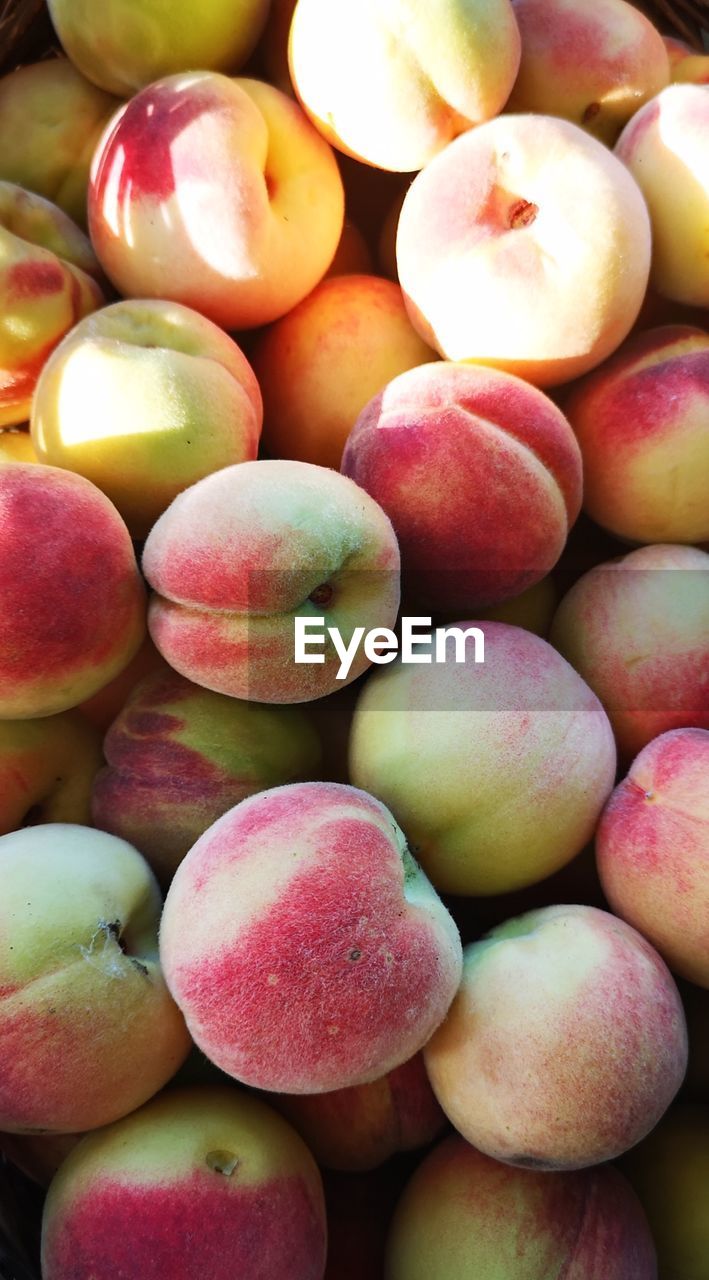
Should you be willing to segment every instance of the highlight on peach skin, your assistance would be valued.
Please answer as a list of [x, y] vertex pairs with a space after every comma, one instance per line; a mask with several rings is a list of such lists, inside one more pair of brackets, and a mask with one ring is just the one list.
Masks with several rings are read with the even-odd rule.
[[225, 468], [203, 479], [178, 496], [151, 531], [144, 548], [143, 570], [154, 591], [149, 610], [149, 631], [158, 649], [173, 668], [194, 682], [217, 692], [249, 700], [280, 703], [303, 702], [324, 696], [361, 675], [371, 662], [361, 646], [346, 676], [340, 676], [341, 658], [329, 637], [320, 663], [296, 662], [295, 635], [296, 621], [323, 617], [325, 626], [338, 628], [342, 643], [349, 645], [356, 628], [393, 627], [399, 604], [399, 550], [391, 524], [379, 505], [350, 480], [329, 469], [298, 461], [262, 460]]
[[709, 730], [686, 728], [662, 734], [646, 746], [635, 759], [626, 778], [617, 787], [605, 808], [596, 836], [596, 857], [604, 891], [612, 909], [653, 943], [674, 972], [705, 988], [709, 987], [709, 819]]
[[7, 1054], [0, 1083], [0, 1130], [66, 1132], [89, 1130], [110, 1122], [140, 1106], [170, 1079], [186, 1057], [190, 1044], [184, 1022], [167, 989], [158, 964], [157, 930], [161, 901], [157, 885], [145, 861], [133, 847], [115, 837], [74, 824], [48, 823], [0, 836], [0, 863], [4, 888], [0, 910], [0, 1029]]
[[276, 1280], [321, 1280], [325, 1267], [326, 1227], [322, 1182], [314, 1159], [294, 1130], [265, 1103], [229, 1087], [168, 1091], [124, 1119], [84, 1138], [65, 1161], [52, 1183], [44, 1210], [42, 1236], [42, 1273], [44, 1280], [70, 1280], [77, 1275], [119, 1275], [128, 1280], [162, 1280], [177, 1276], [230, 1280], [237, 1275]]
[[45, 364], [36, 387], [31, 416], [31, 436], [40, 461], [82, 474], [111, 498], [135, 539], [145, 538], [157, 519], [179, 492], [219, 468], [256, 458], [262, 421], [262, 397], [251, 366], [236, 343], [217, 326], [190, 308], [159, 300], [121, 301], [86, 318], [71, 331]]
[[116, 288], [127, 297], [169, 299], [194, 308], [227, 330], [255, 327], [278, 319], [304, 298], [324, 276], [336, 252], [344, 221], [344, 191], [333, 151], [291, 99], [264, 82], [202, 71], [160, 79], [138, 94], [111, 120], [95, 152], [89, 194], [89, 228], [99, 261]]
[[87, 479], [57, 468], [18, 463], [0, 466], [0, 718], [20, 719], [47, 716], [75, 707], [117, 675], [137, 652], [145, 633], [146, 599], [128, 530], [110, 501]]
[[351, 786], [305, 782], [258, 793], [226, 813], [197, 842], [178, 869], [167, 896], [160, 929], [160, 953], [168, 985], [185, 1016], [194, 1041], [218, 1067], [244, 1083], [272, 1091], [306, 1094], [345, 1088], [378, 1079], [417, 1053], [444, 1017], [461, 979], [461, 945], [456, 925], [408, 850], [405, 836], [383, 804]]
[[162, 885], [167, 885], [184, 855], [213, 822], [242, 799], [263, 789], [316, 776], [321, 763], [320, 739], [304, 713], [297, 707], [280, 707], [242, 701], [200, 688], [170, 670], [149, 676], [135, 688], [105, 737], [104, 748], [107, 764], [94, 780], [91, 804], [94, 825], [134, 844], [148, 860]]

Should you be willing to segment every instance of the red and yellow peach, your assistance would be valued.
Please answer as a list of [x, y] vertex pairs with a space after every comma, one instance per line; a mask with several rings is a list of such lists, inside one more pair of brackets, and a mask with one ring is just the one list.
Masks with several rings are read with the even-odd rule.
[[0, 426], [18, 424], [28, 419], [32, 395], [43, 364], [56, 345], [79, 320], [102, 304], [103, 296], [96, 279], [99, 267], [88, 239], [62, 210], [41, 197], [5, 181], [0, 183], [0, 309], [2, 313], [0, 328]]
[[478, 1152], [456, 1135], [438, 1145], [415, 1171], [397, 1207], [388, 1240], [385, 1280], [483, 1280], [538, 1280], [543, 1276], [563, 1276], [565, 1280], [657, 1280], [657, 1262], [649, 1224], [627, 1180], [611, 1167], [550, 1175], [505, 1166]]
[[670, 79], [669, 58], [662, 37], [647, 16], [627, 0], [595, 0], [591, 7], [582, 0], [511, 0], [522, 39], [522, 55], [518, 76], [506, 107], [509, 111], [543, 113], [567, 118], [611, 146], [626, 122], [643, 104], [667, 86]]
[[615, 790], [604, 811], [596, 836], [596, 853], [602, 886], [612, 909], [647, 938], [659, 950], [673, 971], [704, 987], [709, 987], [709, 808], [706, 781], [709, 776], [709, 730], [687, 728], [662, 734], [640, 751], [627, 776]]
[[709, 160], [707, 156], [706, 139], [709, 122], [709, 92], [704, 84], [672, 84], [643, 106], [626, 125], [614, 151], [639, 184], [648, 206], [652, 228], [652, 260], [651, 283], [660, 294], [677, 302], [703, 307], [709, 306], [709, 256], [707, 252], [706, 227], [709, 216]]
[[571, 860], [591, 838], [599, 815], [614, 782], [616, 757], [611, 726], [596, 696], [549, 644], [527, 631], [501, 623], [477, 623], [485, 638], [484, 662], [476, 665], [468, 645], [465, 662], [423, 665], [394, 664], [370, 678], [361, 693], [355, 713], [350, 746], [350, 770], [353, 783], [380, 797], [406, 831], [412, 850], [437, 888], [446, 893], [491, 895], [535, 884]]
[[259, 1088], [288, 1093], [320, 1093], [374, 1081], [416, 1054], [444, 1017], [460, 981], [461, 945], [455, 924], [410, 853], [404, 835], [384, 805], [352, 787], [329, 783], [300, 783], [259, 793], [231, 809], [200, 838], [178, 869], [167, 896], [160, 929], [161, 958], [170, 990], [184, 1013], [195, 1042], [217, 1066], [239, 1080]]
[[119, 1122], [86, 1137], [65, 1161], [51, 1186], [44, 1210], [42, 1237], [42, 1273], [45, 1280], [69, 1280], [101, 1274], [135, 1280], [186, 1280], [190, 1277], [229, 1280], [322, 1280], [325, 1265], [326, 1229], [322, 1184], [316, 1164], [301, 1139], [280, 1116], [256, 1099], [229, 1088], [169, 1091]]
[[47, 716], [74, 707], [102, 687], [128, 663], [141, 644], [145, 630], [145, 595], [129, 534], [116, 509], [96, 487], [82, 477], [56, 468], [19, 463], [0, 465], [0, 718], [17, 719]]
[[404, 172], [420, 169], [454, 137], [500, 112], [510, 92], [520, 62], [520, 37], [509, 0], [446, 0], [433, 6], [413, 0], [395, 4], [364, 0], [353, 6], [345, 0], [298, 0], [290, 29], [289, 57], [291, 78], [301, 102], [323, 135], [344, 152], [377, 167]]
[[400, 288], [393, 282], [369, 275], [350, 275], [324, 281], [301, 303], [258, 338], [252, 358], [264, 398], [264, 442], [273, 455], [339, 468], [346, 439], [367, 402], [398, 374], [436, 358], [434, 353], [415, 332], [408, 318]]
[[0, 720], [0, 834], [5, 834], [26, 824], [44, 822], [90, 824], [92, 784], [95, 776], [103, 763], [100, 734], [77, 712], [68, 711], [51, 717], [29, 720]]
[[584, 481], [584, 508], [593, 519], [620, 538], [649, 543], [689, 543], [709, 541], [709, 511], [707, 501], [709, 486], [709, 333], [686, 326], [665, 326], [635, 335], [608, 361], [579, 384], [563, 405], [581, 446]]
[[424, 1057], [434, 1094], [459, 1133], [485, 1154], [513, 1165], [542, 1170], [578, 1169], [615, 1158], [648, 1135], [680, 1088], [687, 1064], [687, 1031], [680, 995], [662, 959], [639, 933], [607, 912], [586, 906], [553, 906], [534, 911], [505, 923], [465, 950], [463, 981], [446, 1019], [425, 1048]]

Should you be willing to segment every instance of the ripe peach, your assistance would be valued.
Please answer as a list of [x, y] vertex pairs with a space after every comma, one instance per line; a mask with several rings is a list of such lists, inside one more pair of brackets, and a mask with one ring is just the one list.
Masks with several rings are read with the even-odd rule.
[[29, 1178], [46, 1189], [63, 1162], [84, 1135], [74, 1134], [12, 1134], [0, 1133], [0, 1152]]
[[574, 435], [562, 412], [540, 391], [510, 374], [465, 363], [440, 362], [424, 365], [394, 378], [361, 412], [348, 439], [342, 461], [342, 471], [368, 492], [388, 514], [397, 535], [402, 559], [402, 585], [406, 601], [434, 611], [470, 612], [517, 595], [546, 575], [558, 560], [581, 504], [581, 455]]
[[434, 352], [423, 342], [410, 323], [399, 286], [390, 281], [368, 275], [349, 275], [323, 281], [307, 298], [260, 337], [251, 356], [264, 398], [264, 442], [273, 455], [339, 468], [346, 439], [367, 402], [398, 374], [436, 358]]
[[153, 644], [148, 634], [132, 659], [120, 673], [89, 698], [80, 703], [78, 709], [86, 720], [105, 734], [112, 723], [120, 713], [132, 692], [139, 682], [149, 675], [159, 672], [165, 674], [170, 669]]
[[27, 824], [67, 822], [90, 825], [91, 791], [94, 777], [103, 763], [100, 734], [77, 712], [68, 711], [57, 715], [35, 720], [0, 720], [0, 835]]
[[709, 218], [709, 159], [707, 155], [706, 138], [709, 125], [709, 91], [706, 86], [695, 84], [672, 84], [643, 106], [626, 125], [616, 145], [615, 153], [637, 180], [648, 206], [652, 228], [652, 259], [651, 282], [659, 293], [675, 301], [697, 306], [709, 307], [709, 259], [706, 242], [706, 225]]
[[229, 696], [277, 703], [307, 701], [325, 695], [360, 675], [371, 663], [361, 646], [348, 672], [341, 676], [341, 659], [328, 635], [317, 653], [310, 649], [310, 662], [296, 662], [296, 621], [323, 618], [325, 626], [339, 628], [341, 640], [349, 645], [356, 628], [392, 627], [399, 603], [399, 553], [391, 523], [375, 502], [351, 481], [329, 469], [295, 461], [273, 460], [245, 463], [216, 472], [179, 495], [152, 529], [144, 548], [143, 569], [156, 594], [150, 603], [149, 626], [155, 645], [173, 668], [197, 684]]
[[109, 116], [121, 105], [118, 99], [104, 92], [83, 77], [73, 64], [64, 58], [53, 58], [20, 67], [0, 79], [0, 178], [17, 184], [52, 201], [82, 227], [86, 222], [87, 189], [91, 156]]
[[276, 707], [244, 702], [202, 689], [169, 670], [149, 676], [136, 687], [106, 736], [104, 750], [108, 764], [95, 779], [91, 807], [94, 825], [130, 841], [146, 857], [162, 884], [167, 885], [181, 860], [204, 831], [225, 812], [246, 797], [266, 788], [317, 775], [321, 753], [318, 738], [303, 712], [293, 707]]
[[45, 1206], [42, 1235], [42, 1274], [45, 1280], [85, 1280], [98, 1274], [128, 1280], [187, 1280], [198, 1277], [221, 1280], [322, 1280], [325, 1264], [326, 1230], [322, 1184], [317, 1167], [303, 1142], [283, 1119], [261, 1102], [229, 1088], [168, 1091], [120, 1122], [86, 1137], [70, 1155], [52, 1183]]
[[72, 330], [45, 364], [36, 387], [31, 418], [32, 439], [40, 461], [82, 474], [111, 498], [135, 539], [145, 539], [153, 524], [180, 491], [222, 467], [256, 458], [262, 421], [262, 397], [251, 366], [236, 343], [212, 322], [185, 306], [156, 300], [122, 301], [89, 316]]
[[543, 387], [567, 382], [602, 362], [627, 335], [638, 314], [647, 285], [650, 262], [650, 223], [639, 186], [601, 143], [568, 121], [541, 115], [506, 115], [484, 124], [455, 140], [415, 178], [403, 203], [397, 234], [398, 272], [412, 321], [425, 340], [447, 358], [494, 365]]
[[239, 1080], [259, 1088], [288, 1093], [320, 1093], [374, 1081], [417, 1053], [444, 1017], [460, 981], [461, 947], [456, 926], [409, 852], [405, 837], [384, 805], [352, 787], [329, 783], [302, 783], [258, 793], [230, 810], [201, 837], [178, 869], [167, 896], [160, 931], [161, 955], [168, 985], [184, 1013], [195, 1042], [215, 1064]]
[[243, 65], [259, 38], [268, 14], [268, 0], [205, 0], [200, 4], [198, 20], [191, 0], [171, 0], [167, 9], [161, 0], [103, 0], [99, 7], [90, 0], [48, 0], [51, 18], [60, 41], [72, 62], [91, 81], [112, 93], [125, 97], [162, 77], [178, 72], [196, 69], [232, 71]]
[[129, 662], [141, 643], [145, 629], [145, 595], [127, 529], [111, 502], [86, 479], [53, 467], [16, 463], [0, 465], [0, 718], [17, 719], [47, 716], [73, 707], [103, 686]]
[[709, 56], [700, 54], [694, 54], [676, 62], [672, 69], [671, 79], [673, 83], [687, 83], [703, 85], [709, 84]]
[[650, 1228], [639, 1203], [626, 1179], [611, 1167], [561, 1174], [551, 1177], [543, 1173], [513, 1169], [488, 1158], [456, 1135], [445, 1140], [426, 1157], [407, 1185], [394, 1216], [387, 1247], [386, 1280], [483, 1280], [538, 1280], [543, 1276], [563, 1276], [565, 1280], [657, 1280], [657, 1264]]
[[435, 1095], [458, 1131], [485, 1154], [514, 1165], [543, 1170], [575, 1169], [612, 1159], [641, 1140], [659, 1120], [680, 1087], [687, 1064], [687, 1032], [680, 995], [662, 959], [639, 933], [607, 912], [586, 906], [553, 906], [508, 921], [465, 950], [463, 982], [446, 1019], [425, 1048], [425, 1063]]
[[565, 402], [564, 408], [580, 443], [584, 466], [584, 507], [590, 516], [619, 537], [640, 542], [709, 542], [709, 429], [709, 333], [684, 326], [668, 326], [637, 333], [608, 361], [579, 384]]
[[446, 1119], [432, 1092], [420, 1053], [376, 1081], [326, 1093], [310, 1095], [279, 1095], [273, 1103], [302, 1136], [321, 1166], [345, 1171], [367, 1171], [377, 1167], [396, 1153], [426, 1146], [446, 1127]]
[[326, 138], [347, 154], [384, 169], [400, 171], [420, 170], [450, 139], [500, 112], [509, 94], [520, 62], [520, 37], [509, 0], [440, 0], [433, 5], [416, 0], [393, 3], [389, 0], [361, 0], [354, 6], [346, 0], [298, 0], [290, 29], [289, 62], [293, 85], [307, 112]]
[[446, 893], [485, 895], [506, 892], [540, 881], [572, 859], [590, 838], [615, 778], [615, 748], [609, 722], [596, 696], [545, 641], [519, 628], [491, 622], [478, 624], [485, 637], [485, 662], [476, 666], [469, 646], [464, 665], [450, 659], [443, 665], [393, 664], [367, 680], [356, 707], [351, 739], [350, 766], [352, 782], [379, 797], [406, 831], [414, 853], [437, 888]]
[[191, 306], [226, 329], [250, 328], [275, 320], [301, 301], [321, 279], [333, 259], [342, 231], [344, 212], [343, 188], [334, 155], [297, 105], [278, 90], [254, 79], [232, 79], [206, 71], [161, 79], [135, 96], [107, 127], [94, 157], [89, 195], [89, 227], [98, 258], [118, 290], [127, 296], [169, 299]]
[[663, 956], [672, 970], [700, 985], [709, 988], [709, 805], [706, 783], [709, 773], [709, 730], [687, 728], [662, 734], [641, 750], [624, 781], [615, 790], [604, 811], [595, 839], [600, 878], [609, 904], [615, 912], [645, 935]]
[[631, 759], [652, 739], [669, 730], [682, 727], [709, 728], [709, 554], [692, 547], [653, 544], [591, 570], [578, 580], [561, 602], [551, 627], [550, 642], [566, 657], [600, 698], [613, 726], [620, 755], [625, 760]]
[[11, 428], [0, 429], [0, 463], [10, 462], [39, 463], [38, 459], [32, 443], [29, 431], [25, 429]]
[[547, 576], [521, 594], [480, 612], [481, 619], [501, 622], [524, 628], [543, 638], [547, 637], [558, 602], [557, 592], [552, 576]]
[[649, 1218], [657, 1248], [660, 1276], [672, 1280], [709, 1280], [709, 1219], [706, 1208], [709, 1191], [709, 1106], [676, 1105], [642, 1144], [624, 1159], [623, 1169], [638, 1195]]
[[545, 113], [569, 119], [612, 147], [624, 124], [642, 104], [666, 87], [670, 79], [669, 57], [661, 36], [647, 16], [625, 0], [595, 0], [591, 7], [582, 0], [511, 0], [522, 38], [522, 55], [518, 76], [506, 107], [509, 111]]
[[0, 909], [0, 1027], [6, 1054], [0, 1084], [0, 1129], [19, 1132], [33, 1131], [78, 1132], [106, 1124], [142, 1104], [173, 1075], [188, 1052], [189, 1040], [184, 1023], [165, 986], [157, 961], [157, 926], [161, 903], [157, 885], [144, 859], [128, 844], [104, 833], [69, 824], [45, 824], [0, 836], [3, 893]]
[[22, 423], [28, 418], [33, 391], [42, 366], [57, 343], [78, 320], [102, 304], [103, 295], [93, 275], [98, 275], [98, 264], [87, 238], [62, 210], [41, 197], [7, 182], [0, 182], [0, 303], [3, 319], [0, 328], [0, 426]]

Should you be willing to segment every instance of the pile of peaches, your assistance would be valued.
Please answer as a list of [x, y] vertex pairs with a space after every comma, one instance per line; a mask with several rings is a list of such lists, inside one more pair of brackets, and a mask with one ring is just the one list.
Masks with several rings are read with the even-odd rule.
[[[62, 54], [5, 75], [0, 92], [0, 1151], [47, 1190], [41, 1242], [42, 1280], [565, 1280], [709, 1279], [709, 177], [709, 56], [661, 33], [627, 0], [81, 0], [47, 0]], [[484, 637], [484, 662], [467, 642], [434, 661], [433, 640], [452, 625]], [[392, 642], [403, 617], [432, 628], [406, 660]], [[296, 662], [295, 624], [324, 627]], [[333, 632], [353, 653], [344, 679]]]

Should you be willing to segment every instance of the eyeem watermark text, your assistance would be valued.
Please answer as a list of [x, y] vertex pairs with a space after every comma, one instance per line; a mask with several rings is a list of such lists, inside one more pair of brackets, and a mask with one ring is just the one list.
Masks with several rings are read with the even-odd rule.
[[325, 662], [324, 648], [329, 637], [341, 662], [335, 679], [346, 680], [359, 647], [363, 644], [365, 656], [373, 664], [384, 665], [392, 662], [399, 656], [404, 664], [443, 664], [450, 660], [463, 665], [466, 661], [466, 643], [469, 638], [473, 640], [473, 659], [475, 663], [483, 663], [485, 659], [485, 638], [481, 628], [452, 626], [437, 628], [433, 633], [431, 617], [402, 617], [401, 622], [401, 639], [389, 628], [374, 628], [367, 631], [364, 627], [356, 627], [347, 643], [337, 627], [326, 627], [324, 617], [295, 617], [295, 663], [320, 664]]

